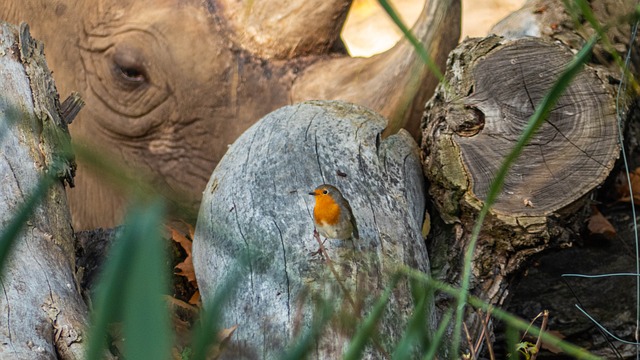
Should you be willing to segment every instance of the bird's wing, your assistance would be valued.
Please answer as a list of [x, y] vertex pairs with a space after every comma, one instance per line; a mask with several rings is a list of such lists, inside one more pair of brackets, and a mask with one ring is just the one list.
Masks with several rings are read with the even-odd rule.
[[348, 208], [350, 216], [350, 220], [353, 228], [352, 235], [354, 239], [359, 239], [359, 234], [357, 226], [355, 217], [349, 203], [346, 200], [345, 202], [347, 208]]

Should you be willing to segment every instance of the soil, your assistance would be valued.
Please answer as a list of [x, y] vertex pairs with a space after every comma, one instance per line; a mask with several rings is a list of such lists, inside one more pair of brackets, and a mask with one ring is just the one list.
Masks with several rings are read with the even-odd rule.
[[[586, 233], [570, 248], [543, 255], [531, 266], [513, 289], [513, 293], [506, 310], [530, 321], [544, 310], [549, 310], [549, 324], [548, 329], [571, 343], [585, 348], [606, 359], [625, 359], [636, 358], [637, 346], [614, 340], [606, 331], [625, 341], [635, 342], [636, 318], [637, 278], [627, 275], [636, 272], [636, 251], [634, 225], [630, 203], [610, 198], [616, 175], [624, 170], [616, 169], [601, 189], [601, 193], [594, 202], [602, 213], [611, 223], [617, 232], [612, 237]], [[538, 359], [566, 359], [564, 355], [543, 349]], [[588, 275], [621, 274], [595, 278], [575, 277], [570, 274]], [[636, 221], [640, 222], [640, 216], [636, 215]], [[601, 329], [596, 322], [607, 330]], [[503, 332], [498, 328], [497, 334]]]

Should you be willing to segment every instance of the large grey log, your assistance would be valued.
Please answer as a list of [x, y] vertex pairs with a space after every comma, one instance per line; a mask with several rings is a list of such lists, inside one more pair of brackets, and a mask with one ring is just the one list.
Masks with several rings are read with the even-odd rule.
[[[312, 212], [315, 200], [307, 193], [322, 183], [330, 183], [338, 187], [350, 202], [360, 231], [359, 242], [330, 240], [325, 243], [326, 250], [355, 303], [368, 306], [381, 294], [391, 275], [399, 266], [406, 265], [428, 273], [428, 256], [420, 231], [425, 209], [422, 171], [416, 145], [407, 132], [402, 131], [381, 141], [379, 136], [386, 125], [385, 120], [368, 109], [347, 103], [312, 101], [282, 108], [266, 116], [236, 141], [213, 173], [204, 194], [193, 246], [194, 265], [203, 300], [210, 300], [219, 282], [235, 265], [243, 250], [251, 250], [247, 276], [238, 284], [238, 291], [224, 311], [223, 327], [238, 325], [230, 347], [236, 352], [229, 357], [274, 358], [311, 322], [310, 300], [300, 296], [308, 290], [328, 296], [347, 297], [331, 290], [332, 276], [321, 256], [309, 254], [319, 249], [314, 239]], [[398, 340], [413, 304], [407, 282], [401, 282], [393, 295], [379, 328], [386, 345]], [[317, 344], [311, 358], [339, 359], [349, 341], [348, 333], [332, 327]], [[380, 358], [374, 345], [366, 350], [365, 358]], [[433, 325], [432, 319], [425, 319], [425, 324]]]
[[23, 24], [20, 29], [5, 23], [0, 23], [0, 116], [0, 174], [2, 181], [0, 188], [0, 224], [4, 229], [33, 190], [45, 171], [56, 162], [61, 161], [56, 168], [60, 181], [55, 184], [24, 227], [2, 274], [0, 304], [0, 359], [83, 359], [83, 334], [86, 323], [87, 309], [80, 296], [75, 276], [74, 239], [64, 189], [63, 180], [71, 183], [75, 165], [70, 161], [63, 160], [62, 149], [69, 146], [69, 137], [66, 127], [66, 119], [62, 118], [56, 90], [44, 59], [42, 44], [30, 38], [28, 28]]

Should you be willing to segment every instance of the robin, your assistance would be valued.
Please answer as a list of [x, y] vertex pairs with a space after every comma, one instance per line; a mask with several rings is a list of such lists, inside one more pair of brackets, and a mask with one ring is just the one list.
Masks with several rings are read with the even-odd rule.
[[331, 185], [324, 184], [317, 187], [314, 191], [308, 194], [315, 196], [314, 219], [315, 225], [319, 233], [326, 238], [344, 240], [353, 237], [355, 240], [359, 238], [358, 230], [356, 224], [355, 218], [353, 215], [352, 210], [348, 202], [337, 188]]

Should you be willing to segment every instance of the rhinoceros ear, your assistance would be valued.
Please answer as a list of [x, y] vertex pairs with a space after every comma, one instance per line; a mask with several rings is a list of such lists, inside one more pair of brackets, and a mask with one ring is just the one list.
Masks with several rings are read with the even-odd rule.
[[339, 41], [340, 33], [352, 0], [279, 0], [263, 1], [207, 0], [209, 10], [223, 16], [224, 22], [229, 26], [236, 43], [258, 56], [262, 58], [273, 59], [288, 59], [296, 57], [321, 54], [326, 54]]

